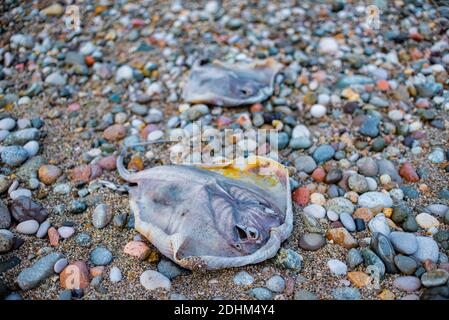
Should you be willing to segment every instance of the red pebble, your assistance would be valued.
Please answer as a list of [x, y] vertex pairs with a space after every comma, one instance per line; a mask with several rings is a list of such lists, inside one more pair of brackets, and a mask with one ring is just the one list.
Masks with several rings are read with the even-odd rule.
[[80, 104], [78, 103], [73, 103], [68, 106], [68, 111], [71, 112], [77, 111], [80, 110]]
[[320, 182], [324, 181], [325, 175], [326, 177], [326, 173], [324, 169], [320, 167], [317, 167], [313, 172], [311, 176], [315, 181]]
[[82, 165], [77, 167], [76, 167], [70, 171], [69, 175], [70, 179], [71, 180], [75, 182], [86, 182], [90, 181], [91, 176], [92, 172], [92, 169], [90, 165]]
[[310, 192], [308, 188], [304, 186], [296, 189], [293, 193], [292, 197], [294, 202], [298, 204], [299, 205], [305, 205], [307, 204], [309, 200]]
[[219, 116], [217, 120], [217, 124], [218, 128], [222, 128], [230, 125], [231, 123], [232, 125], [232, 119], [228, 117], [224, 116]]
[[261, 112], [263, 109], [263, 105], [260, 103], [256, 103], [250, 106], [250, 111], [253, 112]]
[[110, 155], [101, 159], [98, 163], [101, 168], [105, 170], [115, 170], [116, 168], [116, 158], [114, 155]]
[[419, 176], [411, 165], [410, 163], [406, 162], [400, 168], [399, 172], [400, 176], [404, 178], [406, 181], [411, 182], [415, 182], [419, 181]]

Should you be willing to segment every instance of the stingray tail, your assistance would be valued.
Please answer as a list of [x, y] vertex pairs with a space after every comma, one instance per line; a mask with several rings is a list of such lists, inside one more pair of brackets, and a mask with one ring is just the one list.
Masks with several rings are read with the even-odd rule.
[[159, 140], [157, 141], [150, 141], [146, 142], [127, 145], [124, 146], [120, 152], [119, 156], [117, 157], [116, 164], [117, 170], [122, 179], [129, 182], [132, 180], [132, 173], [125, 168], [124, 163], [124, 159], [126, 155], [128, 148], [131, 148], [137, 146], [142, 146], [161, 143], [169, 143], [173, 141], [167, 140]]

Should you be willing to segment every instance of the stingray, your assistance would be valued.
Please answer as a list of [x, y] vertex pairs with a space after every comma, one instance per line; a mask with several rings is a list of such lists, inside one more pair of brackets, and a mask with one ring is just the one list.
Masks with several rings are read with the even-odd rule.
[[275, 76], [281, 69], [283, 65], [270, 58], [263, 61], [259, 61], [249, 64], [245, 64], [241, 63], [232, 65], [228, 65], [220, 62], [214, 62], [210, 64], [204, 64], [196, 63], [191, 70], [183, 90], [182, 96], [185, 101], [191, 103], [203, 103], [217, 105], [227, 107], [251, 104], [263, 101], [270, 97], [273, 93]]
[[254, 158], [252, 164], [239, 165], [236, 161], [215, 165], [164, 165], [147, 169], [134, 173], [127, 171], [123, 164], [124, 152], [117, 159], [117, 169], [122, 178], [134, 185], [129, 188], [130, 208], [134, 215], [136, 230], [149, 240], [161, 253], [182, 267], [193, 270], [208, 270], [235, 267], [258, 263], [275, 256], [281, 244], [292, 232], [293, 217], [288, 172], [284, 166], [270, 159], [259, 157]]

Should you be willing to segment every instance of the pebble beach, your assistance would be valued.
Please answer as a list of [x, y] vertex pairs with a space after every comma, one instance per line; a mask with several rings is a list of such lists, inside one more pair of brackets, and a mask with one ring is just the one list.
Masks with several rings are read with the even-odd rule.
[[[0, 5], [0, 299], [15, 300], [223, 300], [449, 300], [449, 5], [443, 1], [226, 1], [91, 0], [81, 1], [4, 1]], [[148, 240], [137, 232], [124, 182], [117, 172], [116, 161], [122, 146], [130, 146], [124, 164], [132, 172], [173, 163], [172, 151], [185, 151], [183, 143], [135, 145], [177, 136], [187, 138], [203, 131], [235, 131], [234, 142], [246, 132], [250, 140], [243, 155], [274, 156], [251, 140], [257, 130], [276, 130], [277, 160], [289, 170], [294, 220], [293, 231], [274, 257], [255, 265], [201, 272], [184, 269], [162, 255]], [[190, 70], [198, 59], [236, 64], [272, 58], [283, 66], [274, 81], [273, 94], [266, 100], [249, 105], [231, 107], [185, 102], [181, 94]], [[379, 25], [370, 25], [366, 8], [372, 4], [379, 12]], [[79, 11], [79, 28], [67, 23], [69, 7]], [[192, 155], [201, 159], [201, 152]]]

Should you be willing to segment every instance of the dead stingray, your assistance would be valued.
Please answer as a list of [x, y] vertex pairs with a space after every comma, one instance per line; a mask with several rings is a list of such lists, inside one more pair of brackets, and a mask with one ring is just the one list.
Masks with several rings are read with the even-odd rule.
[[187, 102], [212, 104], [222, 106], [236, 106], [256, 103], [265, 100], [273, 94], [274, 81], [276, 74], [281, 70], [282, 65], [271, 58], [264, 61], [259, 61], [249, 64], [241, 64], [227, 65], [219, 62], [203, 65], [197, 64], [193, 66], [183, 90], [182, 98]]
[[222, 165], [203, 166], [181, 165], [166, 165], [148, 169], [135, 173], [129, 172], [123, 167], [123, 153], [117, 160], [118, 171], [122, 178], [137, 185], [129, 189], [131, 211], [134, 213], [136, 230], [144, 236], [164, 255], [184, 268], [193, 269], [218, 269], [258, 263], [275, 256], [282, 242], [291, 234], [293, 219], [288, 172], [285, 167], [272, 160], [259, 157], [255, 158], [255, 165], [240, 167], [234, 162]]

